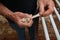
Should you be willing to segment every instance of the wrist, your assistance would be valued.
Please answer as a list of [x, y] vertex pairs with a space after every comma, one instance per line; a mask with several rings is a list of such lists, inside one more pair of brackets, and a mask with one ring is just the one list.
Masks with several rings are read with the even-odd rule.
[[0, 2], [0, 14], [4, 16], [5, 17], [9, 17], [9, 14], [10, 16], [13, 12], [6, 7], [2, 4]]

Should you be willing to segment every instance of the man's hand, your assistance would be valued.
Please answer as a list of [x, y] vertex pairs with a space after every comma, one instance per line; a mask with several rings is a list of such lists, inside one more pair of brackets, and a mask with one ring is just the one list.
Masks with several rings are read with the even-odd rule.
[[[32, 24], [32, 16], [28, 14], [20, 12], [13, 12], [6, 7], [1, 3], [0, 4], [0, 14], [3, 15], [3, 16], [8, 18], [14, 22], [21, 28], [26, 27], [30, 27]], [[29, 22], [26, 22], [24, 23], [20, 20], [23, 18], [30, 18]]]
[[[20, 28], [29, 27], [32, 25], [33, 21], [32, 20], [32, 16], [28, 14], [20, 12], [16, 12], [12, 13], [12, 19], [11, 17], [12, 21], [14, 21]], [[30, 18], [29, 22], [22, 22], [21, 18], [22, 19], [23, 18]]]
[[38, 2], [39, 14], [42, 16], [46, 16], [52, 13], [54, 9], [54, 4], [53, 0], [38, 0]]

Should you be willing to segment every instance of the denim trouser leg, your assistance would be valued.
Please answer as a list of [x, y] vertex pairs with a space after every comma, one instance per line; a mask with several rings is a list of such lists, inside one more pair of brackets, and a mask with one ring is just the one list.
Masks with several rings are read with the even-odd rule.
[[18, 40], [25, 40], [25, 29], [24, 28], [20, 28], [14, 23], [9, 21], [9, 23], [11, 26], [16, 32]]
[[[19, 28], [14, 22], [10, 21], [8, 21], [12, 28], [16, 30], [16, 33], [18, 37], [18, 40], [25, 40], [25, 28]], [[35, 20], [34, 21], [34, 22], [32, 26], [32, 27], [29, 28], [30, 38], [30, 40], [34, 40], [34, 34], [36, 26], [38, 22], [37, 23], [38, 19], [37, 19]]]
[[31, 26], [33, 27], [29, 28], [30, 40], [34, 40], [34, 36], [36, 35], [34, 35], [35, 29], [35, 27]]
[[19, 40], [25, 40], [25, 30], [26, 29], [22, 28], [20, 29], [18, 30], [20, 31], [16, 31], [18, 39]]
[[36, 18], [33, 23], [32, 27], [29, 28], [30, 38], [30, 40], [34, 40], [35, 36], [35, 31], [38, 26], [38, 18]]

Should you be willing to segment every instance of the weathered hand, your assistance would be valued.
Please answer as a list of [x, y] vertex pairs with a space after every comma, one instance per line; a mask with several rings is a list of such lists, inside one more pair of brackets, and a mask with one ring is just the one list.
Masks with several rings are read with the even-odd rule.
[[38, 2], [39, 14], [42, 16], [46, 16], [52, 13], [55, 5], [54, 4], [53, 0], [38, 0]]
[[[20, 28], [29, 27], [32, 25], [33, 21], [32, 20], [32, 16], [31, 16], [28, 14], [20, 12], [14, 12], [13, 15], [13, 19], [14, 21]], [[29, 22], [22, 22], [21, 18], [22, 19], [23, 18], [30, 18]]]

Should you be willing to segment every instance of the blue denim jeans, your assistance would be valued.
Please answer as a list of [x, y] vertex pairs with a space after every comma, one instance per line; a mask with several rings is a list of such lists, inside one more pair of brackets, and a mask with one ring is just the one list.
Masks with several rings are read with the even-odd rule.
[[[13, 22], [9, 20], [8, 21], [9, 23], [14, 30], [16, 30], [16, 35], [17, 33], [18, 40], [26, 40], [25, 37], [25, 28], [20, 28]], [[38, 18], [34, 19], [33, 20], [33, 24], [29, 29], [28, 27], [29, 30], [30, 40], [34, 40], [34, 35], [35, 29], [38, 23]]]

